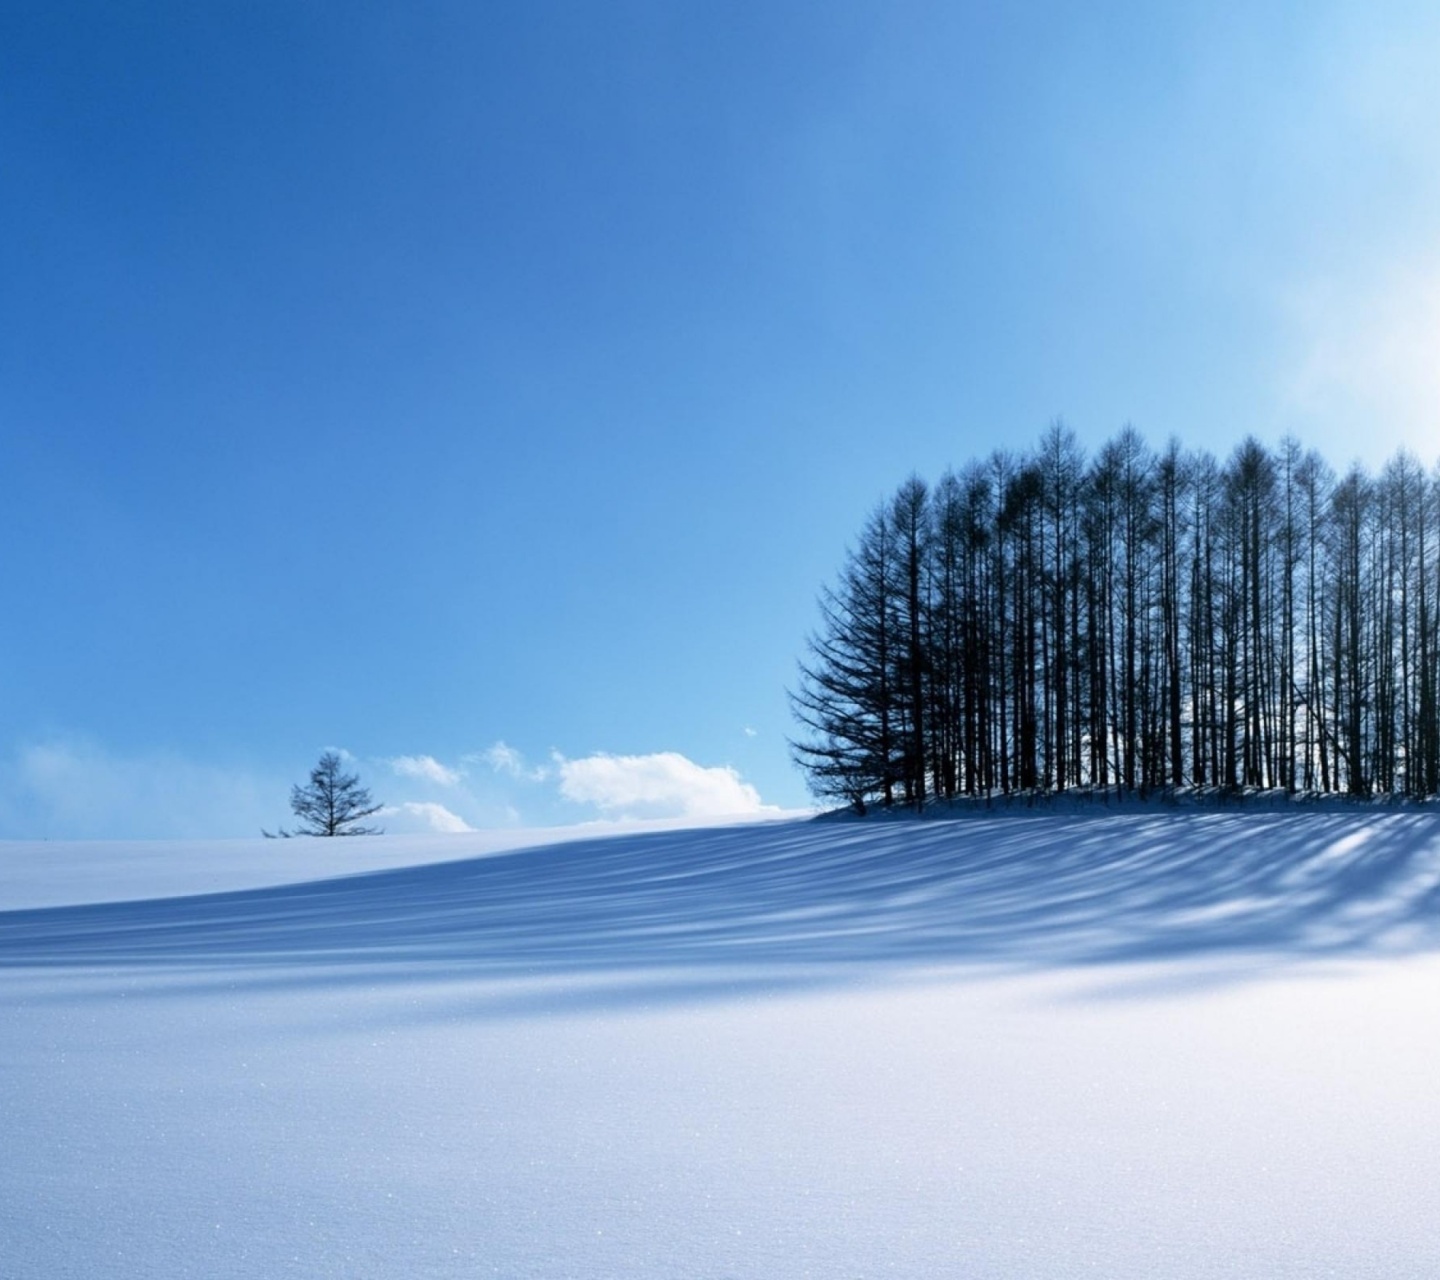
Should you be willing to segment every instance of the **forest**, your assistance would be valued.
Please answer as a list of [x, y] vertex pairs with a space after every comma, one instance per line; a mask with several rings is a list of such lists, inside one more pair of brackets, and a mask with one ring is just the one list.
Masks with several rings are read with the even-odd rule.
[[1185, 787], [1423, 798], [1440, 791], [1440, 616], [1440, 477], [1402, 451], [1374, 475], [1356, 464], [1342, 475], [1292, 438], [1269, 450], [1251, 437], [1223, 461], [1173, 441], [1157, 453], [1129, 426], [1088, 458], [1071, 430], [1056, 422], [1030, 452], [997, 451], [929, 484], [914, 474], [868, 517], [834, 584], [824, 589], [790, 702], [800, 727], [791, 750], [815, 794], [855, 806], [923, 805], [928, 799], [1094, 790], [1144, 793]]

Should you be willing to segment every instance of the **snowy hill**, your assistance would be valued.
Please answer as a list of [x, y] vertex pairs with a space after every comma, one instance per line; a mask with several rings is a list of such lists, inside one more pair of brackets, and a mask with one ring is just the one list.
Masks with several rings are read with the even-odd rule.
[[[1430, 1205], [1440, 1178], [1440, 1108], [1432, 1082], [1440, 1035], [1440, 816], [1357, 811], [1302, 814], [1156, 813], [1013, 815], [884, 823], [796, 822], [645, 832], [510, 850], [479, 837], [124, 846], [0, 845], [0, 1053], [7, 1081], [0, 1109], [0, 1275], [155, 1276], [1283, 1276], [1430, 1275], [1440, 1244]], [[337, 877], [348, 856], [367, 869]]]

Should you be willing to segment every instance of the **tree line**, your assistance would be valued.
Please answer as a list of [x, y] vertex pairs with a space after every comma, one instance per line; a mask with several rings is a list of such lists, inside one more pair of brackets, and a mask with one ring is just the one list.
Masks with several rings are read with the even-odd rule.
[[914, 475], [870, 514], [834, 585], [825, 589], [790, 703], [802, 730], [791, 747], [815, 794], [854, 804], [923, 804], [927, 799], [1105, 787], [1137, 792], [1189, 786], [1421, 797], [1440, 792], [1440, 477], [1402, 451], [1374, 475], [1357, 465], [1342, 475], [1291, 438], [1272, 450], [1248, 438], [1224, 461], [1173, 442], [1157, 453], [1129, 426], [1088, 458], [1069, 429], [1056, 422], [1029, 453], [996, 452], [930, 484]]

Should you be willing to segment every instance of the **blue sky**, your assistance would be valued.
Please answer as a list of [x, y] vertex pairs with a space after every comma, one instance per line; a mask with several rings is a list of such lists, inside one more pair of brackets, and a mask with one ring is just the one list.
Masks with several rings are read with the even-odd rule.
[[56, 1], [0, 9], [0, 594], [0, 837], [240, 835], [286, 820], [285, 796], [326, 746], [345, 749], [401, 830], [806, 804], [786, 749], [786, 695], [816, 600], [870, 508], [914, 469], [928, 478], [996, 447], [1029, 444], [1058, 415], [1092, 448], [1124, 424], [1223, 452], [1248, 432], [1270, 442], [1291, 431], [1341, 465], [1408, 447], [1430, 465], [1440, 449], [1440, 15], [1423, 4], [1145, 5], [766, 4], [85, 4]]

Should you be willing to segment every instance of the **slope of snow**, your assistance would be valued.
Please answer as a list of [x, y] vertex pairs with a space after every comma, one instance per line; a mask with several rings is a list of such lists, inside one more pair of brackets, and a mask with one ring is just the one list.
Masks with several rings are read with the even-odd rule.
[[[132, 840], [0, 841], [0, 909], [191, 895], [284, 884], [426, 863], [470, 858], [544, 844], [692, 828], [696, 823], [680, 819], [613, 819], [549, 828], [508, 828], [453, 834], [417, 834], [355, 839], [235, 839], [189, 842]], [[708, 826], [754, 824], [753, 814], [731, 819], [709, 819]], [[768, 821], [798, 818], [806, 815], [778, 810]]]
[[278, 842], [227, 844], [221, 893], [140, 898], [182, 890], [215, 848], [191, 843], [131, 850], [147, 868], [104, 902], [66, 878], [104, 848], [0, 844], [0, 1150], [0, 1276], [50, 1276], [995, 1277], [1425, 1276], [1440, 1268], [1433, 1199], [1440, 1182], [1440, 819], [1428, 814], [1188, 814], [1014, 816], [884, 824], [807, 822], [634, 834], [501, 852], [473, 837], [444, 837], [445, 862], [412, 841], [287, 842], [301, 858], [365, 856], [368, 869], [335, 879], [270, 882]]

